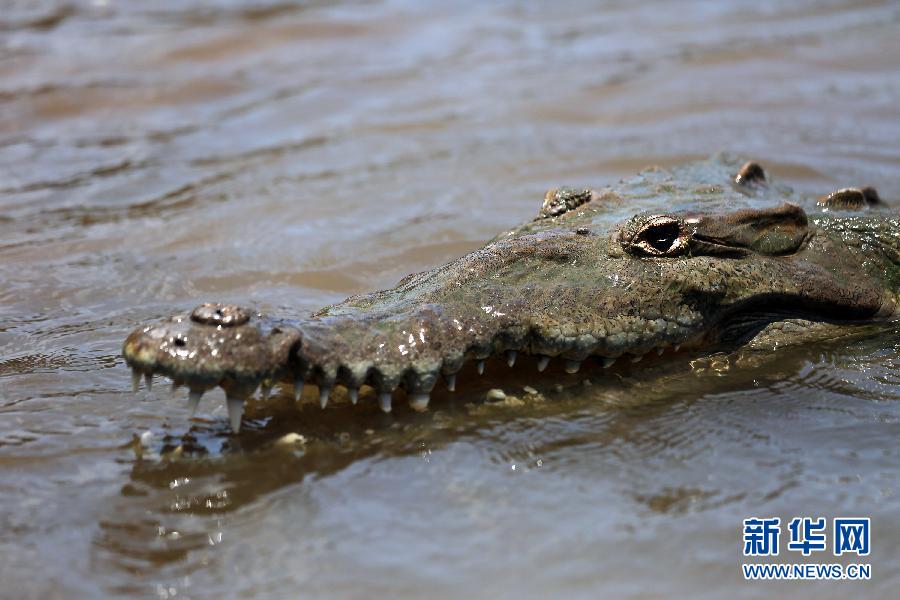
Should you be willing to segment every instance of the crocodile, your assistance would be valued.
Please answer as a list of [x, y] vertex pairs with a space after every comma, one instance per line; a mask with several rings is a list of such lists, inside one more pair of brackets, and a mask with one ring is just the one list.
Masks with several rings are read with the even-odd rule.
[[558, 188], [548, 191], [537, 217], [494, 238], [480, 249], [429, 271], [404, 277], [393, 289], [354, 296], [307, 316], [267, 315], [245, 306], [210, 303], [134, 330], [124, 342], [123, 353], [137, 391], [142, 377], [149, 389], [156, 373], [172, 379], [174, 386], [187, 386], [192, 415], [206, 390], [223, 387], [232, 431], [239, 433], [245, 401], [257, 392], [266, 400], [275, 382], [292, 384], [298, 401], [305, 384], [316, 385], [323, 409], [338, 385], [356, 405], [362, 388], [388, 413], [396, 396], [405, 396], [413, 410], [424, 410], [439, 379], [453, 392], [458, 371], [470, 360], [482, 374], [486, 358], [500, 356], [513, 366], [518, 356], [529, 355], [541, 372], [553, 358], [563, 361], [565, 371], [574, 374], [587, 359], [606, 369], [618, 360], [638, 361], [649, 353], [699, 352], [718, 347], [739, 347], [773, 334], [804, 341], [798, 330], [814, 332], [821, 327], [843, 331], [874, 323], [890, 324], [900, 317], [900, 216], [870, 188], [844, 188], [822, 198], [803, 195], [773, 180], [760, 164], [721, 155], [670, 169], [652, 167], [605, 189]]

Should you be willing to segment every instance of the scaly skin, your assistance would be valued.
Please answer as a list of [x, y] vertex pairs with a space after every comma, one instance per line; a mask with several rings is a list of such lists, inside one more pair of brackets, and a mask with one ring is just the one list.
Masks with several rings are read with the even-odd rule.
[[383, 410], [390, 410], [392, 391], [403, 386], [414, 408], [423, 409], [440, 374], [452, 389], [462, 363], [504, 353], [512, 363], [517, 353], [540, 355], [539, 368], [546, 365], [545, 357], [562, 357], [571, 373], [588, 357], [599, 357], [606, 366], [622, 355], [637, 360], [647, 352], [741, 345], [771, 324], [791, 318], [847, 325], [896, 319], [900, 281], [900, 223], [897, 212], [885, 207], [871, 188], [841, 190], [822, 200], [803, 198], [768, 180], [760, 165], [719, 157], [672, 170], [647, 169], [635, 178], [605, 190], [550, 190], [536, 219], [499, 236], [479, 250], [433, 270], [405, 278], [393, 289], [353, 297], [302, 319], [277, 318], [234, 306], [204, 305], [192, 312], [137, 329], [127, 339], [122, 353], [136, 376], [162, 374], [190, 388], [194, 407], [203, 391], [220, 384], [226, 390], [233, 429], [239, 430], [243, 401], [262, 384], [264, 396], [276, 380], [318, 384], [323, 407], [334, 384], [346, 385], [354, 402], [361, 385], [374, 386]]

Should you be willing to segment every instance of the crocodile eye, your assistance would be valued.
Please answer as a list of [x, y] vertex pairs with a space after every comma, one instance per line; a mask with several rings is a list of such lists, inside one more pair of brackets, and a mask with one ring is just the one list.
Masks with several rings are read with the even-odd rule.
[[650, 256], [675, 256], [681, 254], [687, 247], [687, 235], [681, 222], [673, 217], [665, 216], [658, 216], [649, 220], [641, 227], [632, 240], [632, 246], [644, 254]]

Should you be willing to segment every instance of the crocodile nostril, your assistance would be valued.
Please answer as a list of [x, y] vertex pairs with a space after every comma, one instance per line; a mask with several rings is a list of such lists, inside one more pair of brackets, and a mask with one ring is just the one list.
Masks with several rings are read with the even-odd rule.
[[766, 175], [764, 170], [760, 164], [752, 161], [749, 161], [741, 167], [735, 178], [735, 183], [741, 185], [751, 185], [749, 186], [764, 184], [766, 183]]
[[241, 325], [249, 321], [251, 313], [248, 309], [234, 305], [209, 303], [198, 306], [191, 314], [191, 320], [195, 322], [204, 324], [229, 327]]

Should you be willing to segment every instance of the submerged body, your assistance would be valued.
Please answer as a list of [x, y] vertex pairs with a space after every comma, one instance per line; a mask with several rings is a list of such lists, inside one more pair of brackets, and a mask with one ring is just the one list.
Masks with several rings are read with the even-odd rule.
[[504, 353], [511, 365], [520, 352], [538, 356], [539, 370], [556, 356], [566, 361], [566, 371], [575, 372], [582, 361], [595, 356], [607, 367], [621, 357], [638, 360], [646, 353], [741, 345], [789, 319], [814, 327], [889, 321], [897, 316], [900, 284], [900, 223], [896, 212], [882, 205], [873, 189], [843, 189], [822, 200], [803, 198], [768, 180], [761, 166], [720, 157], [671, 170], [648, 169], [633, 179], [599, 191], [563, 188], [549, 191], [536, 219], [494, 238], [484, 248], [431, 271], [405, 277], [394, 289], [352, 297], [303, 319], [265, 316], [243, 307], [210, 304], [132, 332], [122, 351], [136, 378], [160, 373], [189, 388], [194, 406], [205, 390], [221, 385], [226, 391], [233, 428], [239, 430], [243, 401], [262, 385], [264, 396], [277, 380], [293, 382], [298, 395], [304, 381], [318, 386], [323, 407], [335, 385], [345, 385], [354, 403], [362, 385], [374, 387], [383, 410], [390, 410], [394, 390], [403, 387], [414, 409], [426, 408], [431, 390], [442, 375], [451, 391], [463, 363]]

